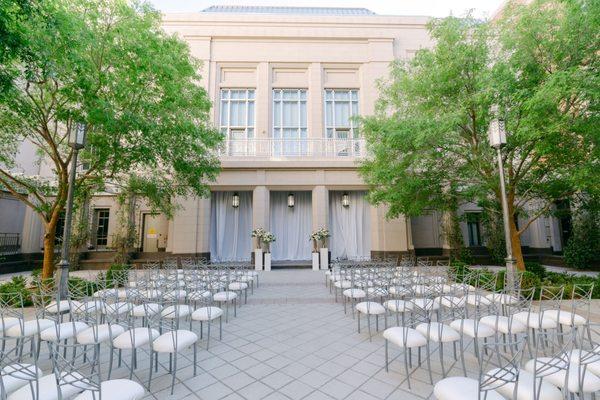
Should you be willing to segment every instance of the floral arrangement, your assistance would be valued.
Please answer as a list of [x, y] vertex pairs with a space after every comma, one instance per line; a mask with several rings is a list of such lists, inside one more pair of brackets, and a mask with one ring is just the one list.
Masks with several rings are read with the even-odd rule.
[[311, 234], [309, 238], [309, 240], [313, 241], [313, 251], [316, 252], [318, 251], [318, 246], [319, 242], [323, 242], [323, 248], [325, 245], [325, 240], [329, 237], [331, 236], [329, 230], [324, 228], [321, 228]]
[[266, 252], [269, 252], [269, 244], [277, 240], [274, 234], [270, 232], [266, 231], [262, 228], [257, 228], [257, 229], [252, 230], [251, 235], [253, 238], [257, 238], [259, 248], [262, 248], [262, 243], [266, 244]]
[[268, 253], [270, 250], [270, 243], [271, 243], [277, 240], [274, 234], [270, 232], [265, 232], [263, 236], [262, 235], [262, 240], [266, 245], [266, 252]]

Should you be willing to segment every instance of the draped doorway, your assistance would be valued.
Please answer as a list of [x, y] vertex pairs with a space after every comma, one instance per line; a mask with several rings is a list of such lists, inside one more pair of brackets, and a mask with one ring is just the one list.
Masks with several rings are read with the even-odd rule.
[[[309, 240], [312, 228], [312, 193], [303, 191], [301, 192], [282, 192], [272, 191], [270, 194], [270, 230], [276, 236], [276, 241], [271, 244], [272, 260], [311, 260], [311, 243]], [[288, 205], [289, 194], [293, 195], [293, 208]]]
[[[252, 250], [252, 241], [251, 237], [252, 225], [252, 192], [211, 192], [211, 199], [210, 255], [212, 261], [216, 262], [239, 261], [249, 261]], [[234, 194], [239, 196], [239, 205], [234, 208], [233, 201]]]
[[[329, 191], [329, 221], [331, 237], [329, 241], [332, 259], [347, 259], [351, 260], [370, 259], [371, 246], [370, 233], [370, 209], [369, 204], [365, 197], [367, 192], [361, 191], [350, 191], [346, 192], [338, 191]], [[347, 195], [348, 202], [345, 207], [342, 202], [344, 195]]]

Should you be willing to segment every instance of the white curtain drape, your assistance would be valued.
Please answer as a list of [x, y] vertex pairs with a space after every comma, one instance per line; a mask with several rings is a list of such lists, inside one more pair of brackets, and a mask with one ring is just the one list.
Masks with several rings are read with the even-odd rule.
[[251, 233], [252, 229], [252, 192], [238, 192], [240, 200], [239, 207], [235, 208], [232, 205], [232, 199], [234, 192], [211, 192], [211, 217], [210, 240], [210, 249], [211, 261], [217, 262], [236, 261], [249, 261], [251, 256], [252, 246]]
[[[330, 236], [329, 243], [332, 259], [369, 259], [371, 250], [370, 231], [370, 208], [365, 196], [367, 192], [357, 191], [344, 192], [338, 191], [329, 191], [329, 219], [331, 238]], [[342, 197], [344, 193], [348, 193], [350, 205], [347, 207], [342, 206]]]
[[[271, 231], [276, 237], [276, 242], [271, 244], [272, 260], [311, 260], [311, 243], [309, 239], [312, 227], [312, 192], [270, 192], [270, 223]], [[287, 202], [289, 193], [294, 193], [295, 207], [288, 207]]]

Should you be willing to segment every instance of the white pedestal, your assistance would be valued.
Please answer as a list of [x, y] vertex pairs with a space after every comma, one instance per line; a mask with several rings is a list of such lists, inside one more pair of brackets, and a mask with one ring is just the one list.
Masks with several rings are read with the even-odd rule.
[[321, 248], [320, 251], [320, 269], [325, 270], [327, 270], [329, 267], [328, 252], [328, 248]]
[[270, 252], [264, 254], [264, 270], [266, 271], [270, 271], [271, 269], [271, 254]]
[[255, 249], [255, 270], [260, 271], [263, 269], [263, 253], [262, 249]]
[[312, 255], [312, 270], [319, 270], [319, 256], [320, 256], [318, 252], [313, 252]]

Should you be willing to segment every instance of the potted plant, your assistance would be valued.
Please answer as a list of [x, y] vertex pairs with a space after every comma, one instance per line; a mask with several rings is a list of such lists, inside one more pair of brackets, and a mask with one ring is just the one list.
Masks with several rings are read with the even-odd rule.
[[321, 242], [321, 247], [319, 251], [320, 253], [320, 269], [329, 269], [329, 255], [327, 245], [327, 238], [331, 237], [329, 230], [325, 228], [320, 228], [317, 232], [319, 239], [320, 244]]
[[262, 236], [261, 239], [264, 244], [265, 244], [264, 263], [264, 270], [266, 271], [270, 271], [271, 269], [271, 261], [270, 244], [275, 241], [276, 241], [276, 239], [273, 233], [269, 232], [265, 232]]
[[257, 238], [257, 246], [254, 251], [255, 255], [255, 270], [263, 270], [263, 258], [262, 239], [266, 231], [262, 228], [259, 228], [252, 230], [251, 234], [252, 238]]

